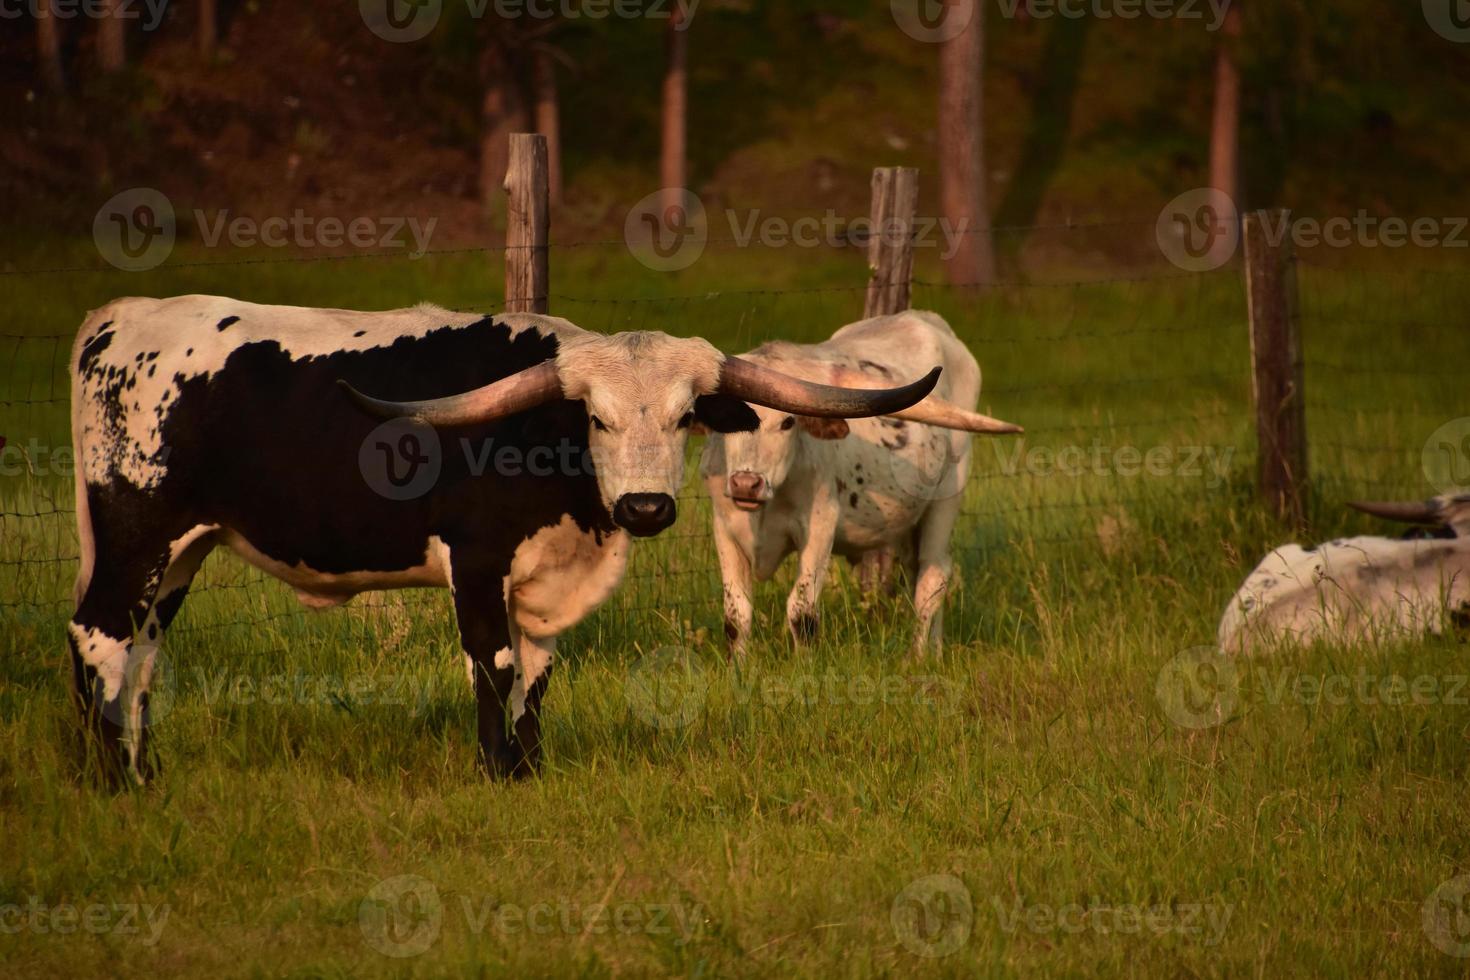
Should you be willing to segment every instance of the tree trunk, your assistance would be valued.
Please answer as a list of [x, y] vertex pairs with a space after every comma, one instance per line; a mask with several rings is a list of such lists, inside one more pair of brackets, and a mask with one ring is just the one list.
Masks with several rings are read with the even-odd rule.
[[127, 22], [121, 18], [125, 11], [125, 0], [102, 0], [102, 16], [98, 19], [97, 30], [97, 54], [99, 66], [104, 72], [113, 72], [121, 70], [125, 65], [126, 58], [125, 35], [124, 27]]
[[1225, 193], [1233, 201], [1237, 200], [1239, 192], [1239, 169], [1238, 160], [1240, 92], [1240, 80], [1236, 51], [1241, 33], [1241, 0], [1235, 0], [1228, 9], [1216, 50], [1215, 85], [1210, 154], [1210, 186]]
[[957, 236], [953, 253], [945, 262], [949, 282], [987, 284], [995, 279], [995, 263], [989, 216], [983, 146], [983, 15], [985, 4], [982, 0], [951, 0], [951, 16], [965, 16], [962, 8], [969, 7], [969, 21], [961, 33], [939, 44], [939, 83], [938, 144], [940, 179], [940, 207], [942, 218]]
[[40, 76], [47, 89], [53, 92], [61, 92], [65, 86], [58, 25], [52, 9], [53, 0], [41, 0], [37, 3], [35, 13], [36, 23], [37, 59]]
[[661, 186], [666, 189], [663, 214], [682, 203], [682, 192], [687, 186], [686, 124], [687, 120], [687, 32], [684, 28], [679, 8], [675, 7], [670, 17], [667, 35], [667, 65], [663, 88], [662, 115], [662, 138], [660, 176]]
[[535, 77], [536, 97], [535, 112], [536, 131], [546, 138], [548, 158], [548, 184], [550, 203], [558, 206], [562, 199], [562, 177], [558, 94], [554, 60], [550, 53], [543, 50], [537, 53], [535, 63]]
[[480, 194], [482, 203], [489, 213], [498, 214], [504, 207], [503, 184], [509, 161], [509, 135], [514, 132], [525, 132], [529, 130], [526, 101], [506, 48], [493, 39], [487, 43], [482, 59], [484, 85], [480, 163]]
[[198, 48], [201, 58], [207, 60], [213, 57], [216, 48], [218, 36], [217, 15], [217, 0], [198, 0]]

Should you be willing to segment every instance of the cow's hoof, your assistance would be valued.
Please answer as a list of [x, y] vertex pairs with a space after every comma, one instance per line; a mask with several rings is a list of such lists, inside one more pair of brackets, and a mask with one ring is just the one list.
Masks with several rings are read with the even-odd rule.
[[814, 614], [809, 613], [800, 615], [791, 619], [789, 625], [793, 638], [799, 643], [809, 643], [817, 637], [819, 630], [819, 618]]

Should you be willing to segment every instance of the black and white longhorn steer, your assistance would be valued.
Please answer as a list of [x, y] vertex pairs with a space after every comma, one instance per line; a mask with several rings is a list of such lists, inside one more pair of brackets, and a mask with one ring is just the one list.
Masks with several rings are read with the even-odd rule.
[[[426, 306], [383, 313], [254, 305], [217, 296], [118, 299], [87, 317], [74, 346], [72, 408], [81, 560], [69, 633], [76, 699], [111, 773], [142, 782], [149, 774], [147, 695], [159, 645], [205, 556], [218, 544], [293, 587], [308, 606], [334, 606], [365, 590], [449, 586], [478, 708], [481, 762], [496, 776], [533, 772], [540, 754], [539, 712], [557, 637], [611, 595], [626, 568], [630, 536], [654, 535], [674, 522], [688, 433], [695, 420], [715, 432], [739, 431], [758, 424], [750, 403], [814, 417], [862, 417], [902, 410], [932, 390], [939, 371], [912, 385], [878, 391], [818, 386], [721, 353], [704, 340], [647, 332], [595, 335], [561, 319], [536, 315], [475, 316]], [[432, 471], [427, 485], [403, 488], [394, 483], [422, 463]]]

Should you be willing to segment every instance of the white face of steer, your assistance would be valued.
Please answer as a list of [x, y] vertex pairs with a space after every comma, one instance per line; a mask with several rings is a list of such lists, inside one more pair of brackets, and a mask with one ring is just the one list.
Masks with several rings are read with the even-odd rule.
[[841, 439], [849, 433], [848, 423], [839, 419], [818, 419], [752, 406], [760, 421], [759, 429], [749, 432], [738, 432], [712, 437], [715, 452], [723, 451], [723, 471], [726, 475], [726, 494], [741, 510], [756, 510], [773, 498], [778, 489], [786, 482], [800, 447], [800, 437], [803, 432], [819, 439]]
[[610, 336], [591, 336], [564, 345], [557, 357], [557, 367], [566, 397], [584, 401], [589, 417], [589, 440], [602, 499], [617, 524], [636, 535], [653, 535], [673, 524], [676, 514], [675, 498], [683, 484], [686, 443], [695, 415], [697, 398], [717, 391], [723, 356], [703, 339], [681, 339], [653, 333], [627, 333]]

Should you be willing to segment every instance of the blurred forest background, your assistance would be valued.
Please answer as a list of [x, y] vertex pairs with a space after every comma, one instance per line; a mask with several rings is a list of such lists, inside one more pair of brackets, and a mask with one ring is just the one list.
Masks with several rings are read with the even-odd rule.
[[[445, 0], [436, 29], [415, 43], [389, 43], [367, 28], [359, 4], [268, 0], [173, 0], [152, 30], [142, 0], [120, 0], [136, 19], [36, 18], [48, 0], [24, 0], [0, 22], [0, 97], [7, 107], [0, 144], [0, 262], [26, 269], [54, 243], [87, 238], [98, 206], [123, 187], [156, 186], [183, 212], [196, 207], [252, 214], [436, 216], [435, 247], [497, 242], [505, 133], [538, 128], [558, 134], [561, 188], [552, 227], [555, 242], [616, 238], [631, 204], [666, 183], [691, 187], [710, 208], [760, 208], [766, 214], [867, 214], [869, 170], [878, 164], [921, 167], [920, 215], [954, 213], [954, 201], [940, 201], [940, 158], [959, 152], [944, 142], [965, 120], [941, 125], [941, 89], [977, 80], [984, 99], [955, 111], [973, 114], [983, 148], [973, 205], [997, 228], [1153, 219], [1162, 204], [1186, 189], [1214, 185], [1234, 190], [1242, 207], [1289, 206], [1304, 214], [1455, 215], [1470, 207], [1464, 178], [1470, 147], [1470, 49], [1432, 31], [1419, 2], [1254, 0], [1236, 5], [1224, 30], [1208, 30], [1215, 14], [1203, 0], [1175, 5], [1199, 16], [1172, 19], [1033, 16], [1038, 7], [991, 0], [983, 10], [983, 59], [916, 40], [899, 28], [889, 0], [704, 0], [676, 37], [668, 18], [498, 18], [494, 6]], [[1127, 237], [1070, 236], [1050, 252], [1043, 235], [1018, 230], [998, 236], [995, 259], [973, 258], [982, 277], [1044, 263], [1123, 258], [1153, 242], [1135, 229]], [[1238, 174], [1229, 159], [1238, 133]]]

